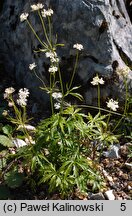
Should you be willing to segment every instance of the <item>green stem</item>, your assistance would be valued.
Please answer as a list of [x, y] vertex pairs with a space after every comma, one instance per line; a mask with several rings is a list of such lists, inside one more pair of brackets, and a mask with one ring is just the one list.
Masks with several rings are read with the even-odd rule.
[[51, 21], [49, 15], [48, 18], [48, 22], [49, 28], [49, 32], [50, 44], [52, 44], [52, 34]]
[[44, 82], [37, 74], [35, 70], [36, 69], [33, 70], [36, 77], [41, 81], [43, 85], [46, 90], [47, 92], [48, 90]]
[[100, 85], [98, 83], [98, 102], [99, 112], [100, 114]]
[[[99, 107], [92, 106], [88, 105], [73, 105], [77, 107], [89, 108], [99, 110]], [[101, 108], [100, 109], [100, 110], [106, 112], [120, 116], [124, 116], [122, 114], [108, 110]]]
[[120, 124], [124, 117], [125, 116], [122, 116], [119, 121], [118, 121], [116, 125], [112, 131], [112, 134]]
[[79, 53], [77, 49], [76, 59], [73, 72], [69, 86], [69, 90], [71, 88], [73, 81], [76, 71], [78, 63]]
[[126, 89], [125, 94], [125, 105], [124, 110], [124, 114], [125, 116], [127, 111], [127, 107], [128, 95], [128, 90], [127, 79], [126, 78], [124, 79], [125, 91]]
[[26, 128], [25, 127], [25, 122], [26, 112], [26, 108], [24, 105], [23, 110], [23, 118], [21, 118], [21, 123], [23, 130], [24, 133], [28, 140], [30, 145], [31, 145], [30, 137], [28, 132]]
[[38, 9], [38, 14], [40, 18], [43, 29], [45, 37], [51, 49], [52, 49], [52, 46], [47, 34], [47, 32], [44, 21], [39, 10]]
[[36, 37], [37, 39], [40, 43], [40, 44], [46, 48], [47, 48], [47, 44], [43, 43], [37, 34], [28, 20], [27, 18], [27, 22], [30, 28]]
[[59, 79], [60, 82], [62, 95], [64, 95], [64, 90], [62, 78], [61, 73], [59, 65], [58, 67]]
[[110, 120], [111, 114], [112, 113], [109, 113], [108, 118], [106, 124], [106, 131], [108, 129], [108, 125]]
[[124, 117], [124, 115], [125, 117], [127, 113], [127, 109], [128, 103], [127, 105], [128, 97], [128, 91], [127, 80], [125, 77], [124, 81], [125, 89], [125, 103], [123, 115], [121, 119], [119, 119], [119, 120], [115, 126], [112, 132], [116, 131], [115, 130], [120, 124]]
[[52, 73], [50, 73], [50, 99], [51, 107], [52, 115], [54, 113], [53, 102], [52, 94], [53, 88], [52, 90], [53, 85], [52, 80]]

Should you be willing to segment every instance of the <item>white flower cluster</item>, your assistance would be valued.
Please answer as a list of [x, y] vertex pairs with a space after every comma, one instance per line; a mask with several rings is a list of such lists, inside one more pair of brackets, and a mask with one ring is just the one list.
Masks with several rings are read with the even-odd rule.
[[44, 5], [42, 3], [39, 3], [31, 5], [31, 7], [32, 11], [36, 11], [42, 9], [43, 9]]
[[58, 68], [55, 66], [50, 66], [48, 71], [51, 73], [54, 73], [58, 71]]
[[19, 98], [17, 100], [18, 105], [20, 105], [22, 107], [27, 105], [27, 97], [29, 97], [29, 90], [26, 88], [22, 89], [20, 89], [18, 94]]
[[58, 101], [59, 102], [54, 103], [54, 108], [57, 109], [55, 110], [60, 109], [61, 105], [60, 101], [62, 100], [60, 100], [63, 96], [61, 92], [53, 92], [52, 95], [52, 97]]
[[84, 49], [82, 44], [77, 44], [79, 43], [75, 44], [74, 43], [73, 48], [74, 48], [80, 51]]
[[104, 84], [104, 80], [103, 79], [98, 77], [98, 75], [94, 77], [92, 82], [91, 83], [92, 85], [96, 85], [100, 84], [103, 85]]
[[130, 70], [130, 68], [126, 66], [127, 67], [121, 68], [117, 68], [116, 71], [119, 76], [128, 77]]
[[53, 15], [53, 10], [51, 9], [45, 10], [47, 9], [43, 9], [41, 12], [42, 17], [44, 17], [45, 19], [45, 17]]
[[3, 116], [7, 116], [8, 115], [8, 111], [7, 110], [3, 110], [2, 114]]
[[54, 103], [54, 108], [57, 109], [55, 110], [60, 109], [61, 104], [59, 103]]
[[62, 93], [60, 92], [54, 92], [53, 94], [52, 92], [52, 96], [54, 99], [58, 99], [62, 98]]
[[15, 92], [15, 89], [12, 87], [8, 87], [10, 88], [6, 88], [5, 91], [4, 95], [4, 99], [9, 98], [10, 95], [14, 92]]
[[116, 111], [119, 106], [118, 107], [118, 102], [113, 100], [114, 99], [110, 99], [107, 103], [106, 101], [107, 105], [107, 107], [114, 111]]
[[20, 21], [22, 22], [26, 20], [28, 19], [26, 18], [30, 15], [27, 13], [22, 13], [20, 16]]
[[53, 63], [58, 63], [59, 62], [59, 58], [57, 57], [57, 53], [54, 51], [48, 51], [50, 52], [46, 52], [45, 54], [47, 58], [50, 58], [50, 61]]
[[29, 64], [29, 69], [32, 70], [36, 67], [38, 66], [35, 64], [35, 62], [31, 64]]

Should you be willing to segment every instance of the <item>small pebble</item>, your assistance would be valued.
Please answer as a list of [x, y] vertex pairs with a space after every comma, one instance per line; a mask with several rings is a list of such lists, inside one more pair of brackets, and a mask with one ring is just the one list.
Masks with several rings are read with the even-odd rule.
[[115, 200], [115, 197], [113, 193], [113, 190], [110, 190], [105, 192], [105, 196], [106, 196], [108, 200]]
[[128, 191], [132, 190], [132, 188], [129, 184], [128, 187]]
[[128, 180], [128, 175], [123, 173], [121, 176], [123, 178], [121, 179]]

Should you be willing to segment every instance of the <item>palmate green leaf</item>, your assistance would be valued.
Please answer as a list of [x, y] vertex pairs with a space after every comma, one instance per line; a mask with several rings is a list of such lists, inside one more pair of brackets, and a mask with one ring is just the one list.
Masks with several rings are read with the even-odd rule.
[[15, 188], [21, 186], [24, 180], [24, 174], [22, 173], [17, 173], [19, 172], [12, 170], [14, 171], [7, 172], [4, 177], [5, 183], [11, 188]]
[[69, 161], [64, 162], [60, 168], [59, 171], [61, 173], [63, 173], [65, 178], [69, 175], [70, 175], [71, 169], [72, 171], [73, 164], [73, 160], [69, 160]]
[[13, 128], [9, 125], [4, 125], [6, 126], [2, 127], [3, 133], [7, 135], [8, 136], [10, 136], [12, 134], [13, 130]]
[[10, 140], [7, 136], [3, 135], [0, 135], [0, 144], [4, 146], [5, 147], [14, 147], [14, 145], [11, 139]]
[[60, 174], [62, 172], [63, 173], [65, 169], [65, 167], [69, 166], [69, 164], [72, 164], [70, 163], [74, 161], [69, 160], [65, 162], [64, 162], [60, 168], [59, 170]]

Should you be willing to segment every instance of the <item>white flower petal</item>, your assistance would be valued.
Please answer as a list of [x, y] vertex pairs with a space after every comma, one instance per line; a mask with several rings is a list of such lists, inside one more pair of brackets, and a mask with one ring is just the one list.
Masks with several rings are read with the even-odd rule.
[[29, 131], [35, 131], [36, 129], [34, 126], [30, 125], [26, 125], [22, 126], [24, 125], [19, 125], [17, 129], [17, 130], [25, 128], [26, 129]]
[[20, 16], [20, 21], [22, 22], [26, 20], [28, 19], [26, 18], [30, 15], [27, 13], [22, 13]]
[[25, 146], [27, 146], [27, 143], [24, 141], [20, 139], [16, 138], [14, 139], [13, 140], [14, 145], [18, 148]]
[[79, 43], [75, 44], [74, 43], [73, 48], [74, 48], [80, 51], [84, 49], [82, 44], [77, 44]]

